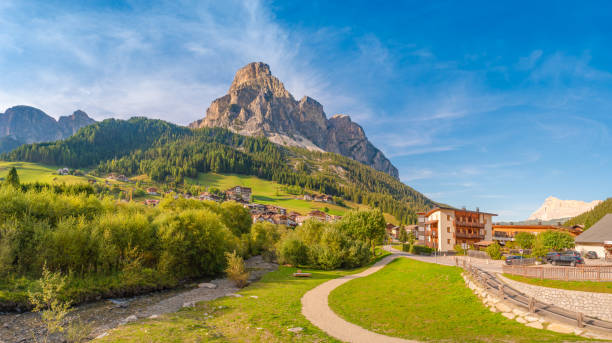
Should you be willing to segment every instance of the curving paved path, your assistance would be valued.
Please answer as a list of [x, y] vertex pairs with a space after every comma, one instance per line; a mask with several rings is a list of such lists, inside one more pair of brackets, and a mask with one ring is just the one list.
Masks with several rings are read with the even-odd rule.
[[318, 327], [329, 335], [341, 341], [355, 343], [418, 343], [418, 341], [409, 340], [387, 336], [369, 331], [361, 327], [346, 321], [340, 317], [330, 309], [328, 302], [329, 295], [333, 290], [346, 282], [373, 274], [395, 259], [405, 255], [389, 249], [393, 254], [384, 258], [376, 263], [371, 267], [360, 273], [346, 276], [328, 281], [307, 292], [301, 299], [302, 305], [302, 314], [314, 325]]

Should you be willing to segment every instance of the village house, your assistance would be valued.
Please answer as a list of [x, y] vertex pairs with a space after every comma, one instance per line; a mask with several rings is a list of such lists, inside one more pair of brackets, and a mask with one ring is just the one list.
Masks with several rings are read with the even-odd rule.
[[208, 192], [204, 192], [200, 194], [198, 198], [202, 201], [214, 201], [218, 202], [222, 199], [218, 196], [214, 194]]
[[124, 182], [130, 182], [130, 180], [124, 175], [120, 175], [113, 173], [112, 173], [107, 176], [107, 179], [112, 180], [113, 180]]
[[63, 176], [71, 174], [70, 173], [70, 172], [68, 168], [61, 168], [57, 170], [57, 174], [59, 175], [63, 175]]
[[449, 251], [453, 251], [455, 245], [460, 244], [464, 250], [477, 243], [492, 242], [492, 217], [497, 214], [481, 212], [478, 208], [476, 211], [443, 207], [439, 207], [433, 209], [426, 213], [419, 213], [419, 222], [424, 223], [424, 231], [419, 231], [418, 244], [427, 246], [441, 252]]
[[250, 203], [243, 206], [248, 209], [252, 215], [258, 214], [262, 214], [266, 212], [266, 206], [262, 204], [254, 203]]
[[578, 227], [564, 227], [560, 225], [543, 225], [539, 224], [531, 225], [506, 225], [496, 224], [492, 226], [493, 235], [492, 233], [492, 240], [497, 242], [502, 245], [505, 245], [509, 241], [514, 241], [515, 235], [521, 232], [537, 235], [547, 231], [554, 231], [565, 232], [575, 237], [582, 233], [582, 229]]
[[313, 197], [309, 194], [304, 194], [303, 196], [303, 200], [310, 201], [314, 200], [313, 199]]
[[315, 195], [313, 199], [317, 202], [333, 203], [333, 197], [332, 197], [328, 195], [323, 194], [319, 195]]
[[275, 214], [281, 214], [286, 215], [286, 209], [284, 208], [272, 205], [265, 205], [265, 212]]
[[155, 199], [145, 199], [144, 202], [145, 205], [148, 205], [155, 206], [159, 204], [159, 200]]
[[159, 194], [157, 189], [153, 187], [150, 187], [146, 189], [146, 193], [149, 195], [150, 195], [156, 196], [161, 195]]
[[612, 259], [612, 214], [606, 214], [603, 218], [596, 223], [587, 230], [582, 233], [575, 238], [575, 250], [583, 254], [589, 251], [594, 251], [599, 258]]
[[249, 203], [251, 199], [252, 192], [251, 188], [239, 186], [235, 186], [235, 187], [229, 189], [225, 191], [226, 197], [227, 200], [231, 200], [239, 202]]
[[387, 235], [395, 239], [398, 239], [401, 228], [391, 223], [387, 223], [385, 228]]

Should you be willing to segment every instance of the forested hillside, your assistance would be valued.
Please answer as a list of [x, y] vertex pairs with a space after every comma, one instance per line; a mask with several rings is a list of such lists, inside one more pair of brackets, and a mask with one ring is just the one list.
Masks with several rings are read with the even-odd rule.
[[585, 225], [585, 229], [589, 228], [596, 223], [601, 219], [607, 214], [612, 212], [612, 198], [608, 198], [608, 199], [593, 208], [593, 209], [575, 217], [569, 220], [564, 224], [565, 226], [578, 225]]
[[25, 145], [1, 157], [13, 161], [25, 161], [78, 168], [94, 168], [101, 176], [113, 172], [129, 175], [146, 174], [157, 182], [182, 183], [185, 177], [197, 177], [198, 173], [212, 172], [223, 173], [234, 173], [252, 175], [284, 184], [342, 197], [348, 200], [378, 208], [393, 215], [402, 223], [413, 223], [416, 219], [415, 211], [431, 207], [435, 204], [426, 197], [389, 175], [337, 154], [312, 152], [304, 149], [282, 147], [263, 137], [248, 137], [235, 134], [226, 129], [216, 128], [189, 129], [158, 120], [134, 118], [127, 121], [119, 120], [108, 120], [83, 128], [75, 135], [63, 141]]

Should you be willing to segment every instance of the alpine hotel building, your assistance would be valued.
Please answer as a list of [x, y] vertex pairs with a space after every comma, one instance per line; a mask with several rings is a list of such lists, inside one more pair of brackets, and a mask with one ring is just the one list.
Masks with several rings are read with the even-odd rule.
[[492, 218], [495, 214], [469, 210], [439, 207], [433, 209], [428, 212], [418, 213], [418, 244], [427, 246], [441, 252], [454, 250], [454, 246], [459, 244], [464, 248], [469, 248], [474, 244], [480, 242], [492, 242]]

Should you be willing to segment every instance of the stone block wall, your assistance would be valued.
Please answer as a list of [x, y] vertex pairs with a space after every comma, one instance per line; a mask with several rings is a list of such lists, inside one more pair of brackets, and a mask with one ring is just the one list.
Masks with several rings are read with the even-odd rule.
[[612, 294], [606, 293], [599, 293], [565, 290], [538, 286], [527, 284], [509, 279], [501, 275], [497, 275], [502, 281], [511, 287], [537, 300], [548, 304], [552, 304], [570, 311], [581, 312], [586, 315], [598, 318], [603, 320], [612, 321]]

